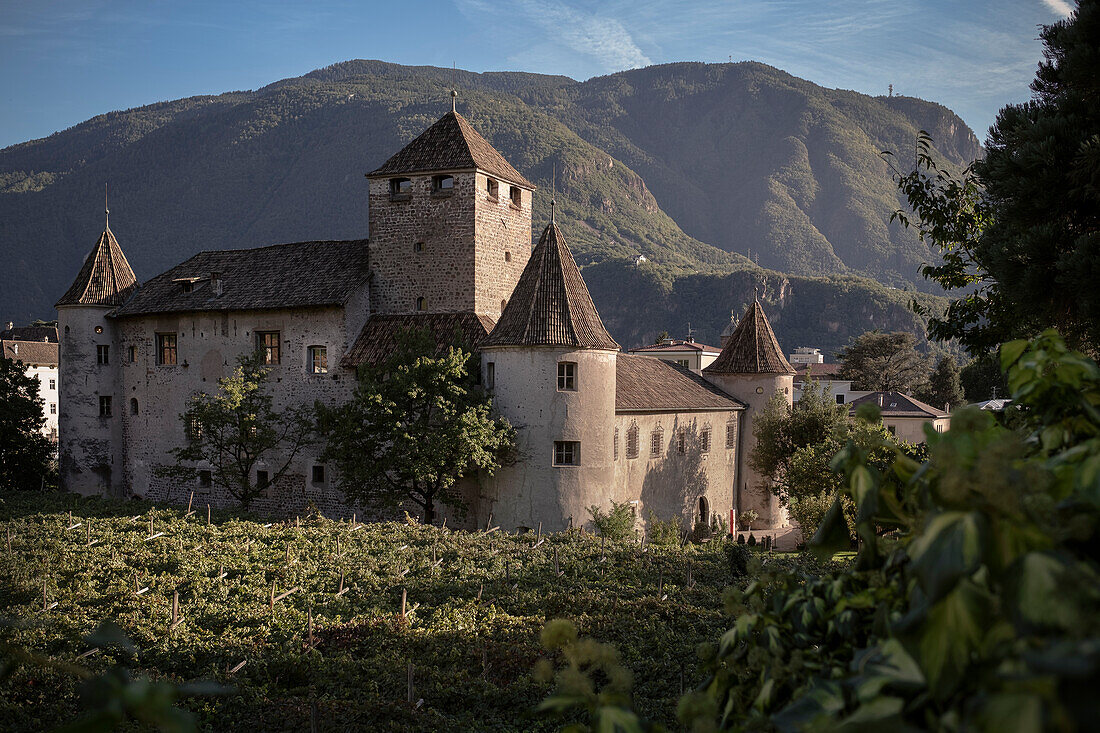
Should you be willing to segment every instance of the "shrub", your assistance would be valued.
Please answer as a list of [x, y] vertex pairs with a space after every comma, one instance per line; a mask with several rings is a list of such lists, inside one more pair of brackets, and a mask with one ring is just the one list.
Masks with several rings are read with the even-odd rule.
[[[823, 492], [819, 494], [790, 499], [789, 512], [791, 516], [798, 524], [801, 529], [804, 538], [809, 539], [820, 525], [826, 513], [836, 499], [836, 494]], [[843, 505], [845, 520], [848, 526], [851, 538], [855, 540], [855, 504], [849, 497], [843, 496], [841, 500]]]
[[634, 510], [628, 502], [619, 503], [612, 501], [610, 510], [605, 513], [600, 507], [594, 505], [589, 507], [588, 511], [596, 528], [600, 534], [614, 541], [624, 541], [634, 539], [636, 535]]
[[745, 535], [739, 533], [737, 536], [737, 544], [741, 545], [745, 545], [746, 541]]
[[675, 517], [663, 521], [654, 513], [650, 511], [647, 526], [647, 534], [650, 544], [658, 546], [674, 547], [680, 544], [681, 528], [679, 519]]
[[726, 548], [726, 553], [729, 561], [731, 577], [735, 580], [743, 578], [748, 575], [748, 564], [753, 555], [744, 544], [727, 543]]
[[759, 519], [759, 515], [754, 509], [748, 509], [740, 514], [738, 517], [738, 521], [742, 528], [743, 529], [749, 529], [750, 525]]
[[750, 532], [748, 536], [748, 540], [747, 542], [748, 546], [757, 546], [757, 541], [753, 533]]

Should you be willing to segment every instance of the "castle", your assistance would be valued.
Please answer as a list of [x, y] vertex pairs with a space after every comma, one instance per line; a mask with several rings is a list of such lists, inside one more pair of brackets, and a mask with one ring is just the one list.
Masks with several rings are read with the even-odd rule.
[[[532, 249], [532, 184], [453, 109], [369, 175], [369, 239], [285, 244], [252, 249], [203, 252], [140, 285], [108, 224], [57, 307], [61, 334], [59, 448], [62, 487], [84, 494], [135, 495], [161, 501], [229, 504], [200, 464], [190, 485], [162, 478], [156, 467], [174, 462], [169, 453], [185, 441], [179, 418], [193, 394], [213, 391], [241, 355], [259, 350], [264, 356], [276, 407], [320, 401], [334, 405], [351, 397], [359, 364], [383, 362], [404, 329], [424, 328], [442, 342], [458, 331], [480, 354], [482, 383], [497, 409], [517, 430], [517, 460], [494, 473], [464, 482], [470, 527], [491, 520], [507, 530], [540, 525], [549, 531], [587, 523], [588, 507], [630, 502], [640, 519], [679, 517], [685, 526], [753, 508], [759, 516], [754, 528], [784, 526], [785, 514], [748, 463], [754, 418], [777, 391], [791, 401], [793, 367], [786, 361], [758, 300], [754, 299], [715, 360], [699, 373], [652, 357], [624, 353], [605, 328], [553, 215]], [[294, 515], [311, 502], [333, 511], [347, 509], [318, 450], [304, 455], [254, 505], [258, 510]]]

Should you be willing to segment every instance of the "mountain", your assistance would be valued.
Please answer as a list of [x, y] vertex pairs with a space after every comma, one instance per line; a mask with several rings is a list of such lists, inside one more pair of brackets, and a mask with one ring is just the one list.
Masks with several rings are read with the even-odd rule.
[[[581, 82], [562, 77], [508, 72], [478, 74], [353, 60], [255, 90], [189, 98], [101, 115], [65, 131], [0, 150], [0, 310], [11, 321], [51, 316], [52, 303], [67, 286], [102, 226], [103, 182], [110, 181], [111, 226], [142, 281], [200, 250], [256, 246], [293, 240], [361, 238], [367, 231], [366, 173], [444, 113], [452, 80], [460, 87], [459, 110], [523, 173], [537, 183], [536, 220], [547, 212], [552, 180], [557, 180], [559, 221], [615, 337], [623, 344], [637, 345], [663, 330], [682, 332], [688, 322], [713, 342], [755, 281], [770, 283], [765, 295], [781, 312], [775, 327], [781, 339], [835, 349], [867, 327], [922, 329], [906, 305], [923, 287], [914, 268], [932, 256], [913, 234], [886, 222], [900, 204], [879, 150], [907, 150], [920, 128], [933, 133], [943, 159], [960, 166], [981, 152], [972, 133], [945, 107], [909, 98], [881, 98], [825, 89], [761, 64], [676, 64], [631, 71]], [[650, 260], [638, 268], [631, 262], [638, 253]]]

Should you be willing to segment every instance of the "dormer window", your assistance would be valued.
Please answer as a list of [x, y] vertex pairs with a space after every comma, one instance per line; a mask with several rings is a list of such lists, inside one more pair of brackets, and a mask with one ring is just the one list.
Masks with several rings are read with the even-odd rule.
[[495, 179], [486, 177], [486, 193], [490, 199], [495, 200], [498, 198], [499, 184]]
[[433, 177], [432, 182], [432, 190], [433, 194], [449, 194], [454, 192], [454, 178], [450, 175], [438, 175]]
[[402, 197], [410, 197], [412, 192], [412, 181], [408, 178], [394, 178], [389, 180], [391, 198]]
[[511, 205], [520, 208], [522, 204], [522, 190], [515, 186], [510, 186], [510, 197]]

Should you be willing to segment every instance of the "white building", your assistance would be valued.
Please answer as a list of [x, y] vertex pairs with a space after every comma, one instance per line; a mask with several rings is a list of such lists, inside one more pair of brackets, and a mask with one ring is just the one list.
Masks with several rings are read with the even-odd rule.
[[5, 358], [24, 363], [27, 374], [39, 381], [39, 395], [43, 402], [43, 411], [45, 420], [42, 432], [54, 442], [58, 442], [58, 410], [59, 406], [58, 389], [59, 372], [58, 367], [58, 346], [57, 329], [53, 327], [15, 327], [13, 323], [9, 322], [6, 329], [0, 332], [0, 355]]
[[699, 343], [690, 337], [686, 339], [664, 339], [653, 345], [631, 349], [629, 353], [639, 355], [648, 356], [686, 368], [697, 374], [701, 374], [703, 370], [716, 360], [721, 353], [721, 349]]

